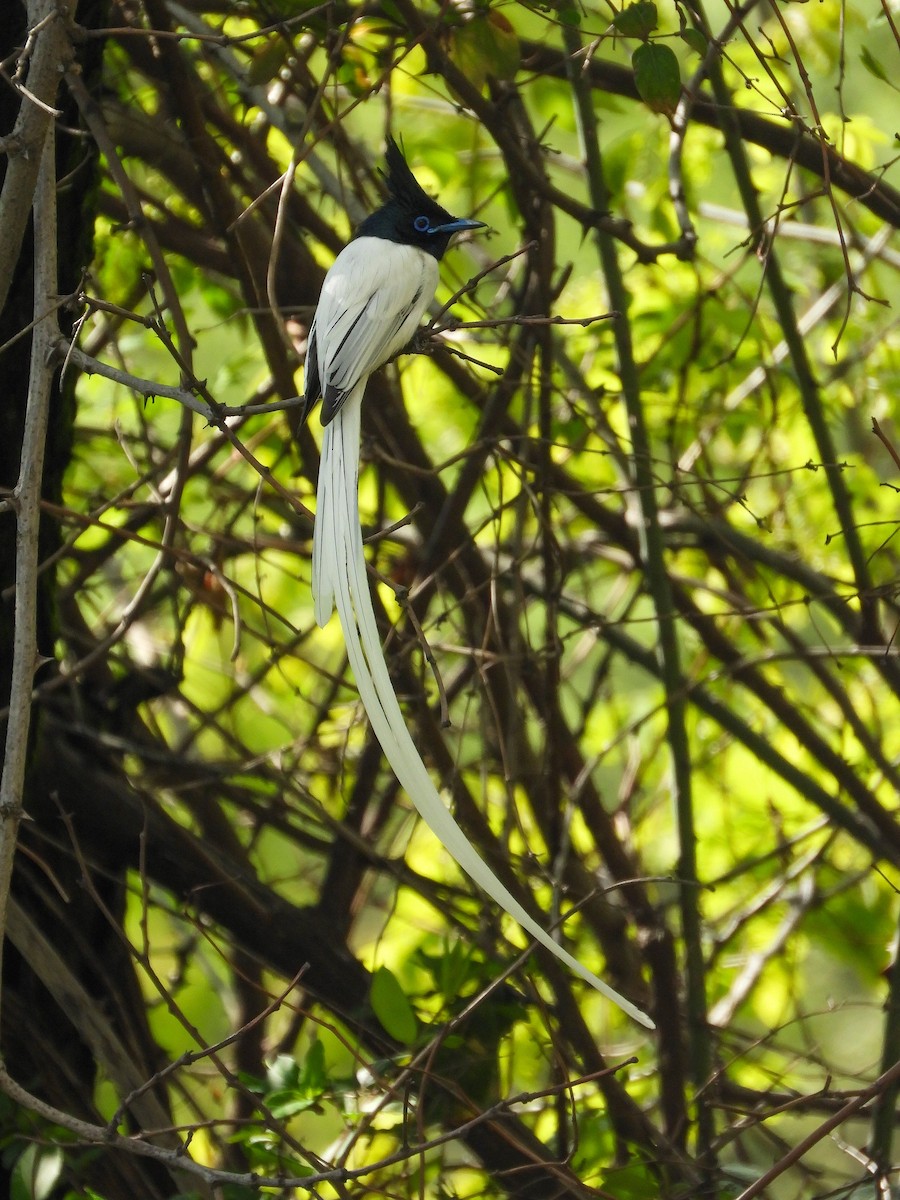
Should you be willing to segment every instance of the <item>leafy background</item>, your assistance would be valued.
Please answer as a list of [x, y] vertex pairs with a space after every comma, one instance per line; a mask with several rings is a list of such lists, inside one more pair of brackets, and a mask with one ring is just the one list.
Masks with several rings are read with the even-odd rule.
[[[59, 65], [44, 103], [57, 106], [58, 288], [31, 296], [31, 257], [47, 251], [46, 223], [4, 252], [10, 286], [0, 340], [8, 392], [1, 485], [16, 485], [28, 386], [45, 372], [53, 387], [35, 588], [14, 588], [16, 504], [2, 515], [3, 663], [13, 663], [15, 621], [34, 603], [40, 654], [4, 957], [2, 1167], [15, 1197], [257, 1195], [482, 1197], [888, 1197], [897, 1191], [893, 1143], [900, 1019], [895, 951], [898, 864], [897, 459], [897, 13], [890, 3], [549, 5], [82, 3], [66, 16], [35, 0], [2, 16], [4, 134], [33, 101], [20, 88], [52, 35]], [[655, 1016], [650, 1036], [541, 952], [473, 889], [414, 816], [366, 727], [335, 621], [316, 629], [308, 589], [319, 421], [296, 425], [305, 335], [326, 267], [381, 194], [377, 170], [386, 131], [398, 133], [419, 179], [450, 211], [483, 219], [491, 230], [447, 254], [426, 353], [402, 358], [369, 384], [359, 499], [387, 656], [419, 747], [466, 830], [496, 871], [582, 959]], [[30, 360], [32, 311], [57, 357]], [[12, 715], [3, 784], [17, 796]], [[3, 666], [10, 715], [30, 704]], [[4, 184], [0, 225], [17, 199]]]

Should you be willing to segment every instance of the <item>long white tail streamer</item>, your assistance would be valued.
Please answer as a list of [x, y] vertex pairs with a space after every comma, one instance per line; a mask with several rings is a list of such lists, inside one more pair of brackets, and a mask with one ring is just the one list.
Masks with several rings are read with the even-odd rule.
[[323, 627], [336, 604], [356, 685], [373, 729], [388, 762], [422, 818], [460, 867], [533, 937], [571, 969], [647, 1029], [655, 1026], [648, 1016], [584, 966], [559, 944], [533, 919], [484, 862], [441, 799], [408, 730], [383, 655], [368, 584], [358, 507], [358, 479], [361, 405], [365, 380], [353, 390], [325, 430], [320, 465], [314, 537], [312, 588], [316, 620]]

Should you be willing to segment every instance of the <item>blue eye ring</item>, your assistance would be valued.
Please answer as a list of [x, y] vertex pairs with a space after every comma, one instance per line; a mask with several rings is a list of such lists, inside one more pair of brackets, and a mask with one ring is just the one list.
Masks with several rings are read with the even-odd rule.
[[426, 216], [422, 215], [416, 217], [413, 223], [415, 230], [421, 233], [428, 232], [430, 231], [430, 221]]

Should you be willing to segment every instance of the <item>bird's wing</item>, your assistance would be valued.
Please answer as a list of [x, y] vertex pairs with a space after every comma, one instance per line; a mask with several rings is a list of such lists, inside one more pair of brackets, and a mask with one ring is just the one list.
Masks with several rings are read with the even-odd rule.
[[305, 362], [303, 403], [299, 418], [301, 426], [307, 420], [313, 408], [321, 396], [321, 387], [318, 366], [318, 357], [316, 347], [316, 322], [314, 317], [309, 329]]
[[322, 422], [327, 425], [357, 384], [390, 359], [409, 342], [438, 284], [437, 260], [417, 248], [394, 243], [381, 238], [361, 237], [350, 243], [336, 259], [325, 280], [311, 333], [309, 355], [315, 353], [314, 379], [324, 399]]

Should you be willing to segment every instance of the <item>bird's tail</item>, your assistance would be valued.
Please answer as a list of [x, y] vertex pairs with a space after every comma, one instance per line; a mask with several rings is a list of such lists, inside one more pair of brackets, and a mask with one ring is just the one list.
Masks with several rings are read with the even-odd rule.
[[387, 760], [422, 818], [459, 866], [503, 909], [531, 935], [571, 969], [646, 1028], [654, 1027], [648, 1016], [585, 967], [561, 946], [529, 915], [478, 854], [438, 794], [408, 731], [384, 660], [367, 579], [357, 499], [360, 417], [362, 388], [350, 395], [325, 430], [320, 468], [314, 538], [312, 586], [316, 620], [320, 626], [327, 622], [336, 603], [344, 634], [349, 660], [363, 704]]

